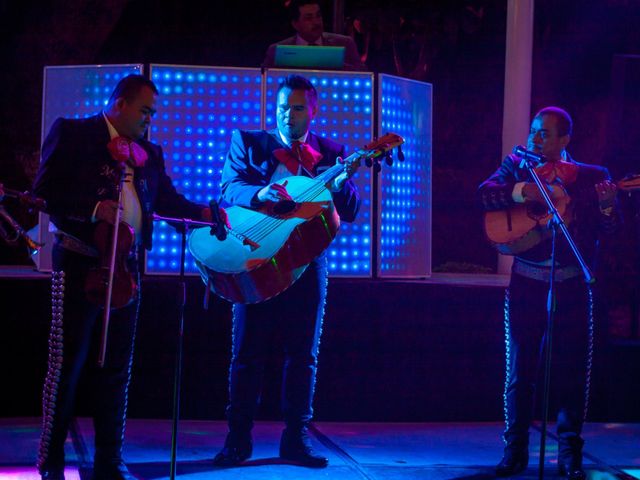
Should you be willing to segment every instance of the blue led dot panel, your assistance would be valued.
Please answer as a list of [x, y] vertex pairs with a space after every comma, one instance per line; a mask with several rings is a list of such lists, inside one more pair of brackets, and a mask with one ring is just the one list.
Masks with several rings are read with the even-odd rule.
[[[306, 76], [317, 89], [319, 98], [318, 113], [311, 126], [311, 130], [321, 136], [329, 138], [344, 145], [348, 154], [370, 142], [373, 134], [374, 102], [374, 89], [373, 74], [367, 73], [272, 69], [266, 72], [266, 114], [265, 123], [267, 129], [276, 128], [276, 94], [279, 81], [286, 76], [293, 73]], [[362, 166], [354, 177], [362, 202], [356, 221], [352, 223], [342, 223], [338, 235], [328, 250], [329, 271], [332, 276], [351, 277], [368, 277], [372, 275], [371, 248], [372, 209], [371, 176], [370, 170]]]
[[[151, 65], [151, 78], [160, 91], [157, 107], [157, 113], [152, 123], [150, 136], [152, 141], [163, 148], [167, 173], [172, 178], [175, 188], [191, 201], [205, 205], [212, 199], [218, 199], [220, 195], [221, 170], [229, 148], [232, 129], [258, 129], [261, 124], [261, 99], [262, 77], [259, 69], [157, 65]], [[153, 250], [147, 253], [146, 272], [157, 274], [174, 274], [180, 271], [181, 237], [172, 227], [163, 222], [157, 222], [154, 228]], [[193, 259], [187, 250], [185, 272], [198, 273]]]
[[[115, 65], [103, 66], [99, 65], [77, 66], [46, 66], [44, 71], [42, 126], [41, 139], [42, 143], [57, 117], [74, 118], [85, 118], [99, 113], [107, 103], [112, 91], [120, 79], [129, 74], [142, 74], [142, 65]], [[48, 216], [40, 213], [38, 241], [46, 244], [37, 257], [38, 271], [51, 271], [50, 250], [54, 237], [49, 231], [49, 225]]]
[[128, 75], [142, 73], [142, 65], [118, 65], [100, 66], [96, 65], [84, 66], [50, 66], [44, 68], [44, 85], [42, 137], [43, 142], [51, 126], [58, 117], [73, 118], [82, 118], [94, 115], [104, 108], [113, 90], [120, 79]]
[[400, 163], [394, 154], [394, 163], [392, 167], [383, 166], [383, 172], [388, 168], [387, 172], [380, 176], [379, 212], [380, 218], [378, 274], [382, 277], [423, 277], [431, 275], [431, 232], [432, 110], [432, 85], [389, 75], [380, 75], [378, 96], [379, 128], [380, 135], [389, 132], [397, 133], [406, 139], [402, 149], [406, 160]]

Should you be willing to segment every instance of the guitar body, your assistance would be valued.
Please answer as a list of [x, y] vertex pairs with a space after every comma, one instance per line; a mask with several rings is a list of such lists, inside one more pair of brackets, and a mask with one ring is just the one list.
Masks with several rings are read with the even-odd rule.
[[[485, 212], [484, 219], [485, 234], [499, 253], [507, 255], [515, 255], [527, 251], [551, 236], [547, 223], [551, 220], [552, 216], [543, 205], [531, 202], [527, 202], [523, 204], [517, 204], [508, 209]], [[563, 218], [570, 202], [569, 195], [565, 195], [553, 201], [560, 214]], [[565, 218], [565, 223], [569, 223], [570, 218]]]
[[209, 228], [196, 229], [188, 236], [189, 247], [204, 281], [209, 284], [214, 292], [229, 301], [248, 304], [261, 302], [273, 297], [285, 290], [297, 280], [309, 264], [327, 248], [336, 236], [340, 224], [340, 220], [332, 201], [331, 193], [314, 179], [302, 176], [292, 176], [276, 182], [282, 184], [286, 181], [286, 189], [294, 201], [269, 204], [258, 210], [235, 206], [227, 208], [230, 226], [226, 240], [222, 241], [211, 235]]

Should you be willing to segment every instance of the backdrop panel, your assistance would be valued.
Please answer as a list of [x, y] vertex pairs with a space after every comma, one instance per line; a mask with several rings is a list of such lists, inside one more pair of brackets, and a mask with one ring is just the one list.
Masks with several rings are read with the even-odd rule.
[[[221, 172], [230, 144], [232, 129], [258, 129], [261, 125], [262, 76], [260, 69], [252, 68], [206, 67], [163, 65], [151, 65], [151, 77], [160, 92], [157, 118], [152, 122], [150, 138], [163, 148], [167, 173], [178, 191], [194, 202], [206, 204], [212, 199], [219, 199]], [[153, 250], [147, 253], [146, 272], [154, 274], [178, 274], [181, 249], [180, 234], [164, 222], [159, 222], [155, 225], [153, 237]], [[185, 261], [185, 272], [198, 273], [193, 258], [188, 251]]]
[[392, 167], [384, 165], [379, 180], [379, 194], [378, 275], [382, 277], [425, 277], [431, 275], [431, 225], [432, 203], [431, 199], [432, 145], [432, 85], [389, 75], [379, 75], [378, 96], [378, 135], [393, 131], [405, 138], [405, 143], [402, 147], [405, 158], [405, 162], [399, 162], [396, 155]]

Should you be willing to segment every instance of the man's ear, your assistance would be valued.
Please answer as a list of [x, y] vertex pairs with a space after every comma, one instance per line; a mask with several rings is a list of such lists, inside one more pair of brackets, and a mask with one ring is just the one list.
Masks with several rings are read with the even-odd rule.
[[122, 110], [126, 102], [126, 99], [123, 97], [118, 97], [115, 102], [115, 106], [117, 110]]
[[571, 138], [572, 137], [568, 134], [560, 138], [561, 143], [563, 150], [569, 143]]

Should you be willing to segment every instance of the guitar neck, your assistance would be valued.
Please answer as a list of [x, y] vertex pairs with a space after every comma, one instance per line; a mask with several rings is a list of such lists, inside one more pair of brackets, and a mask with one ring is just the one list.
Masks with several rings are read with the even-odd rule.
[[362, 156], [365, 152], [361, 151], [357, 151], [352, 154], [343, 160], [343, 163], [337, 163], [328, 169], [317, 176], [316, 179], [320, 182], [324, 184], [328, 184], [341, 174], [344, 170], [344, 164], [351, 162]]

